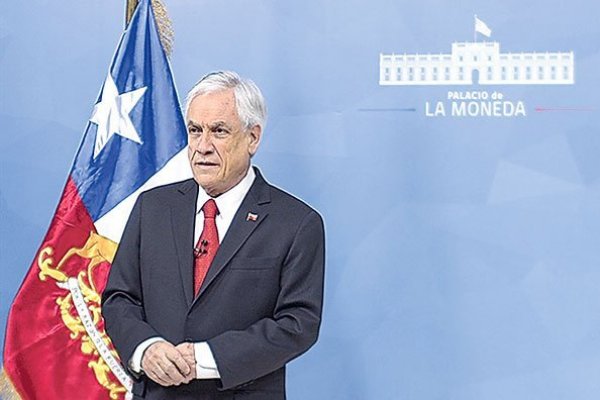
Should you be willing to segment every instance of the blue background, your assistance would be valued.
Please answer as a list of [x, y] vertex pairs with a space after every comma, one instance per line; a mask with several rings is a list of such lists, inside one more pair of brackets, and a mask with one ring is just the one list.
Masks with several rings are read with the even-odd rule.
[[[315, 348], [289, 366], [289, 399], [504, 399], [598, 399], [600, 395], [600, 95], [600, 3], [593, 1], [417, 1], [190, 1], [166, 1], [176, 34], [172, 66], [181, 97], [205, 72], [229, 68], [255, 80], [267, 98], [271, 117], [256, 161], [268, 179], [308, 201], [322, 212], [327, 223], [328, 253], [325, 315], [320, 340]], [[88, 1], [57, 2], [30, 0], [23, 2], [4, 2], [0, 7], [0, 316], [2, 336], [10, 303], [46, 231], [123, 27], [123, 1]], [[575, 85], [560, 86], [505, 86], [479, 89], [502, 91], [509, 99], [525, 101], [528, 115], [524, 118], [426, 118], [423, 102], [445, 99], [448, 90], [468, 90], [474, 87], [379, 87], [379, 53], [449, 53], [452, 41], [472, 41], [474, 13], [487, 23], [503, 51], [575, 51]], [[589, 111], [535, 113], [535, 106], [584, 108]], [[367, 110], [416, 107], [416, 112]]]

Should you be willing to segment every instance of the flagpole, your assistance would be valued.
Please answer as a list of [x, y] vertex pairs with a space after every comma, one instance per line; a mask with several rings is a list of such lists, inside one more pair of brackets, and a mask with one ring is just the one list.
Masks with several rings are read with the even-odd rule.
[[473, 20], [474, 26], [473, 24], [474, 32], [473, 39], [474, 37], [474, 42], [476, 42], [476, 31], [477, 33], [476, 26], [476, 21], [477, 17], [475, 13], [474, 18], [474, 22]]
[[125, 27], [126, 29], [128, 25], [138, 4], [139, 0], [126, 0], [125, 21]]

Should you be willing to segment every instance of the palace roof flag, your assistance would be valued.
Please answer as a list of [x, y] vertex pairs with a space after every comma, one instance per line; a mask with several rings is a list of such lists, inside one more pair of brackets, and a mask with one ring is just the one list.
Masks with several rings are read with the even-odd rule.
[[475, 17], [475, 31], [478, 32], [487, 37], [491, 37], [491, 30], [487, 25], [486, 23], [481, 20], [476, 16]]
[[106, 335], [100, 311], [100, 299], [124, 225], [139, 192], [156, 185], [185, 179], [191, 176], [185, 153], [186, 131], [169, 64], [162, 46], [150, 0], [142, 0], [139, 5], [119, 44], [98, 100], [94, 107], [61, 198], [44, 240], [14, 300], [8, 320], [4, 353], [4, 367], [0, 381], [0, 397], [7, 399], [85, 400], [126, 398], [131, 381]]

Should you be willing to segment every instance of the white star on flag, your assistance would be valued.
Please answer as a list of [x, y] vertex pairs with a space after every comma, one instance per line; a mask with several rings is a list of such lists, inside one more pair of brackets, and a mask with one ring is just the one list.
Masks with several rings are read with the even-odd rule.
[[95, 159], [113, 135], [116, 134], [140, 144], [143, 143], [131, 120], [129, 114], [146, 91], [147, 87], [143, 87], [132, 91], [120, 94], [109, 71], [109, 73], [102, 89], [101, 101], [95, 105], [90, 121], [97, 125], [97, 130], [93, 158]]

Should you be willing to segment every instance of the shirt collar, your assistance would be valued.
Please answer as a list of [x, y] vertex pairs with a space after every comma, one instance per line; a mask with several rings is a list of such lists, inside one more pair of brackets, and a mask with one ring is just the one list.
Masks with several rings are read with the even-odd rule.
[[[253, 183], [256, 175], [252, 166], [250, 166], [244, 178], [235, 186], [228, 191], [222, 194], [217, 197], [213, 198], [216, 202], [219, 213], [218, 217], [228, 219], [232, 219], [234, 215]], [[199, 186], [196, 208], [196, 215], [200, 212], [205, 202], [212, 198], [205, 192], [201, 186]]]

